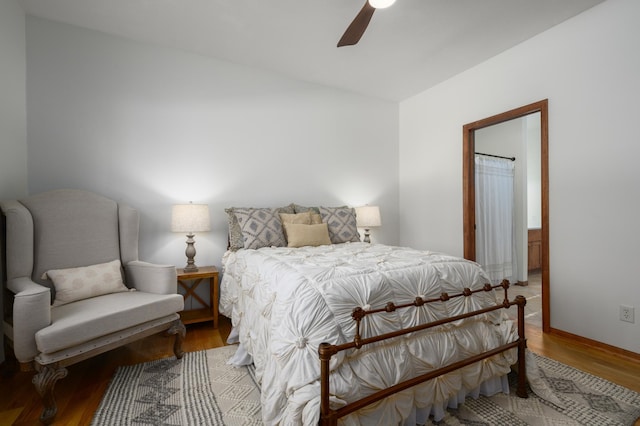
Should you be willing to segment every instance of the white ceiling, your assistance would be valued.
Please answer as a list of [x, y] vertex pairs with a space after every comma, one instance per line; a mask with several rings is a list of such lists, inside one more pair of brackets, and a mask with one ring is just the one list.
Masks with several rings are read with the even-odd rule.
[[273, 71], [298, 79], [327, 85], [393, 101], [400, 101], [431, 87], [603, 1], [599, 0], [397, 0], [396, 4], [387, 9], [376, 10], [367, 31], [357, 45], [337, 48], [336, 43], [363, 5], [363, 0], [19, 0], [28, 14], [138, 40], [181, 49], [232, 62]]

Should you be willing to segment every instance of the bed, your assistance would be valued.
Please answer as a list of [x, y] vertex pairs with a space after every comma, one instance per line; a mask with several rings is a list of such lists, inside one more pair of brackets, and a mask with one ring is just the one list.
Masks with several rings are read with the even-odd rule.
[[[253, 362], [260, 382], [263, 422], [268, 425], [317, 424], [321, 420], [333, 425], [340, 407], [417, 377], [438, 373], [442, 374], [361, 407], [339, 419], [342, 424], [424, 424], [430, 416], [437, 421], [443, 418], [447, 406], [455, 406], [469, 396], [509, 391], [506, 375], [524, 349], [523, 326], [521, 330], [498, 309], [510, 306], [505, 292], [498, 295], [477, 263], [444, 254], [379, 244], [362, 243], [340, 226], [341, 238], [330, 232], [329, 243], [310, 246], [291, 247], [261, 242], [257, 248], [233, 247], [233, 226], [245, 231], [242, 243], [249, 247], [254, 241], [246, 233], [259, 227], [235, 208], [236, 224], [230, 214], [230, 248], [224, 255], [219, 312], [233, 320], [232, 339], [239, 341], [239, 348], [231, 363], [240, 364]], [[451, 372], [446, 367], [484, 352], [503, 347], [508, 348]], [[331, 349], [322, 369], [318, 349], [323, 342]], [[362, 345], [362, 340], [390, 333], [390, 338]], [[259, 222], [280, 217], [281, 210], [272, 209], [272, 215], [263, 215]], [[329, 229], [333, 218], [320, 214]], [[278, 223], [273, 223], [271, 233], [278, 233]], [[285, 240], [296, 240], [296, 234], [291, 232]], [[321, 381], [321, 370], [325, 370], [326, 378]]]

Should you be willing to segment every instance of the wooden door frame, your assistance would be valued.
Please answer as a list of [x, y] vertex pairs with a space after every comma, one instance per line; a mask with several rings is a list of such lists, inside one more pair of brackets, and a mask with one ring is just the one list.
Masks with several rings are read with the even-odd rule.
[[540, 113], [541, 127], [541, 225], [542, 256], [541, 263], [542, 287], [542, 326], [543, 332], [550, 332], [549, 257], [549, 191], [548, 160], [548, 98], [515, 109], [467, 124], [463, 126], [463, 224], [464, 258], [475, 261], [476, 257], [475, 224], [475, 176], [474, 171], [475, 131], [490, 126], [538, 112]]

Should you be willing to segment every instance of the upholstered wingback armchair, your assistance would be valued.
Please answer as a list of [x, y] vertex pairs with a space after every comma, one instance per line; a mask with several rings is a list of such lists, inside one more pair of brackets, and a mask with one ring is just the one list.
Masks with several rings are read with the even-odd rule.
[[57, 410], [53, 394], [55, 382], [67, 375], [67, 366], [149, 335], [161, 332], [175, 335], [174, 352], [179, 359], [183, 354], [181, 346], [185, 328], [178, 314], [183, 308], [183, 297], [177, 293], [176, 267], [143, 262], [138, 259], [138, 214], [134, 209], [93, 193], [81, 190], [56, 190], [18, 200], [0, 202], [3, 215], [6, 287], [13, 297], [5, 316], [4, 328], [8, 341], [22, 369], [35, 368], [37, 372], [33, 381], [43, 400], [42, 423], [52, 422]]

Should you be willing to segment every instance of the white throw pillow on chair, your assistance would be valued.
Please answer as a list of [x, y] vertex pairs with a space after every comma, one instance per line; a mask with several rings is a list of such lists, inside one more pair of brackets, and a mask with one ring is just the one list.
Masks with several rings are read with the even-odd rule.
[[120, 260], [115, 260], [110, 262], [82, 267], [54, 270], [50, 270], [43, 274], [43, 278], [48, 278], [53, 282], [56, 292], [53, 306], [59, 306], [76, 301], [98, 296], [119, 292], [130, 291], [125, 285], [122, 278], [121, 265]]

